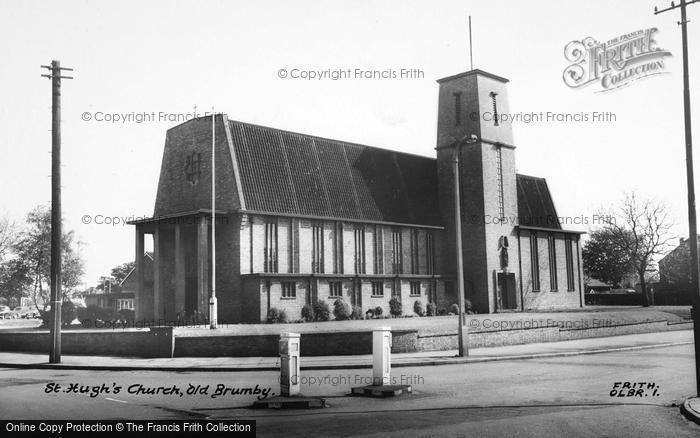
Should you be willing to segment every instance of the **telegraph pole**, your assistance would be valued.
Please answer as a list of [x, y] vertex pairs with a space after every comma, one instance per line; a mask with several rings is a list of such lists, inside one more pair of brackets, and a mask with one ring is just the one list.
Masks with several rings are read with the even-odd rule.
[[460, 158], [462, 145], [467, 144], [474, 144], [477, 140], [476, 135], [463, 139], [455, 143], [453, 159], [454, 206], [455, 216], [455, 230], [457, 270], [458, 302], [459, 309], [458, 314], [458, 356], [463, 357], [468, 356], [468, 343], [464, 333], [467, 328], [465, 324], [465, 296], [463, 265], [462, 217], [461, 209], [460, 180]]
[[61, 70], [72, 71], [72, 68], [61, 68], [59, 60], [53, 60], [50, 66], [40, 66], [50, 70], [50, 74], [40, 75], [52, 80], [52, 170], [51, 237], [50, 282], [52, 322], [50, 330], [51, 338], [49, 357], [49, 363], [61, 363], [61, 238], [62, 234], [61, 227], [61, 164], [60, 160], [61, 142], [60, 130], [61, 116], [60, 100], [61, 96], [61, 79], [74, 79], [69, 76], [61, 76]]
[[218, 326], [218, 310], [216, 294], [216, 184], [215, 161], [215, 154], [216, 150], [215, 145], [215, 124], [216, 114], [212, 106], [212, 157], [211, 164], [212, 168], [211, 172], [212, 208], [211, 214], [212, 228], [212, 278], [211, 295], [209, 305], [210, 329], [216, 329]]
[[691, 286], [693, 293], [693, 307], [694, 339], [696, 374], [696, 393], [700, 398], [700, 295], [698, 266], [698, 249], [697, 228], [692, 145], [691, 118], [689, 83], [688, 50], [686, 6], [695, 3], [700, 0], [681, 0], [679, 6], [672, 2], [670, 7], [662, 10], [654, 9], [655, 15], [679, 8], [681, 12], [681, 20], [678, 24], [682, 27], [683, 86], [686, 162], [687, 173], [689, 234], [689, 240], [691, 260]]

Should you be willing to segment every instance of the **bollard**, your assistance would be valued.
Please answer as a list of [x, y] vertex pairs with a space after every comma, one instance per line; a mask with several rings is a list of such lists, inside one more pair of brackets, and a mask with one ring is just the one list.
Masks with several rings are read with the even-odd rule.
[[373, 329], [372, 343], [373, 359], [373, 385], [377, 386], [388, 385], [391, 383], [391, 354], [392, 336], [390, 327], [379, 327]]
[[300, 383], [299, 379], [300, 369], [300, 334], [296, 333], [284, 333], [280, 335], [279, 348], [281, 377], [280, 378], [280, 387], [281, 395], [286, 397], [298, 395], [300, 392]]

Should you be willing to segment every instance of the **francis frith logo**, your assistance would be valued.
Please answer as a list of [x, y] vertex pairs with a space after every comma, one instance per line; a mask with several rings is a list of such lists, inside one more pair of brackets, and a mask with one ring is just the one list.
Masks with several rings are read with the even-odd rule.
[[600, 42], [591, 37], [572, 41], [566, 45], [564, 52], [565, 57], [571, 64], [566, 67], [563, 73], [563, 79], [566, 85], [572, 88], [580, 88], [596, 83], [600, 88], [597, 92], [611, 91], [628, 85], [636, 80], [654, 75], [667, 73], [664, 58], [672, 55], [669, 51], [659, 48], [654, 38], [658, 28], [649, 28], [622, 35], [604, 42]]

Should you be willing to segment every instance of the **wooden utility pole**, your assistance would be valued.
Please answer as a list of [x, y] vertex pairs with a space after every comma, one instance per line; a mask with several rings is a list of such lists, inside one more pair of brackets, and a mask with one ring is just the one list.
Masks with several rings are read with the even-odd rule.
[[453, 172], [454, 194], [455, 229], [457, 272], [457, 282], [458, 304], [459, 308], [458, 315], [458, 353], [459, 357], [463, 357], [468, 356], [468, 340], [465, 336], [465, 332], [468, 328], [465, 324], [465, 294], [463, 264], [462, 218], [461, 207], [461, 198], [460, 163], [461, 147], [465, 144], [475, 144], [478, 140], [476, 136], [471, 136], [463, 139], [455, 143], [453, 159]]
[[60, 159], [61, 143], [60, 129], [61, 117], [61, 79], [74, 79], [69, 76], [61, 76], [61, 70], [73, 71], [71, 68], [61, 68], [59, 60], [53, 60], [50, 66], [40, 66], [50, 70], [50, 74], [40, 75], [52, 79], [52, 168], [51, 237], [50, 282], [52, 323], [50, 328], [51, 336], [49, 363], [61, 363], [61, 239], [62, 235], [61, 224], [61, 163]]
[[675, 9], [680, 8], [681, 14], [681, 21], [677, 24], [681, 25], [682, 36], [683, 82], [683, 90], [686, 158], [688, 201], [689, 235], [689, 240], [691, 260], [691, 286], [693, 293], [694, 346], [695, 350], [696, 380], [696, 393], [700, 398], [700, 297], [699, 278], [697, 226], [694, 181], [693, 154], [692, 147], [691, 116], [689, 84], [688, 50], [686, 6], [700, 1], [696, 0], [689, 1], [681, 0], [679, 6], [672, 2], [670, 7], [662, 10], [654, 9], [655, 15]]

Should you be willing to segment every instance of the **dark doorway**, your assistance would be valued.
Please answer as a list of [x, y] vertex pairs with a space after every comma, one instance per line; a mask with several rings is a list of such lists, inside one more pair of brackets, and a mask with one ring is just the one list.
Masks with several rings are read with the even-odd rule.
[[517, 301], [515, 277], [514, 273], [497, 273], [497, 279], [498, 283], [497, 288], [497, 297], [498, 309], [501, 310], [517, 309]]

